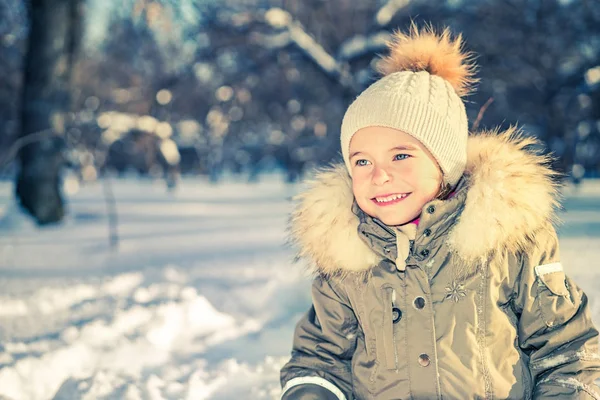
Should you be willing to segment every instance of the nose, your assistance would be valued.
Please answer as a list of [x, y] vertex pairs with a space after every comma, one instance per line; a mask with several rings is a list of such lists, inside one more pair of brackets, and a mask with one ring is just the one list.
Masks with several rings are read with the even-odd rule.
[[375, 167], [373, 171], [372, 180], [375, 185], [382, 185], [385, 183], [389, 182], [391, 179], [390, 175], [388, 174], [386, 170], [380, 167]]

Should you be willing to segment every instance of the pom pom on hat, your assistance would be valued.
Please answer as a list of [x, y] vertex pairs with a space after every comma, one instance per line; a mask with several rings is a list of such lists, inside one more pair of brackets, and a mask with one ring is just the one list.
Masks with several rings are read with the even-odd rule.
[[472, 53], [463, 52], [463, 42], [461, 34], [453, 39], [448, 28], [444, 29], [441, 34], [437, 35], [432, 27], [425, 27], [420, 31], [413, 22], [408, 35], [398, 30], [393, 35], [392, 40], [388, 42], [390, 54], [379, 61], [377, 68], [379, 72], [385, 75], [403, 71], [426, 71], [432, 75], [436, 75], [448, 82], [460, 97], [467, 95], [473, 90], [473, 86], [478, 80], [474, 78], [475, 66], [472, 62]]

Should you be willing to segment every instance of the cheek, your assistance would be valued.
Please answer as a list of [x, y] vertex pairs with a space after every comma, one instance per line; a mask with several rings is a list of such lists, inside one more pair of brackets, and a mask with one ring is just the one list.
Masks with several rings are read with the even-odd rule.
[[413, 176], [423, 189], [427, 191], [437, 191], [441, 183], [442, 178], [442, 174], [436, 165], [430, 162], [425, 162], [413, 166], [411, 176]]
[[421, 163], [417, 162], [399, 162], [394, 165], [394, 176], [400, 180], [409, 183], [414, 186], [419, 184], [422, 177], [422, 172], [423, 172]]
[[352, 171], [352, 184], [353, 190], [365, 190], [369, 185], [370, 180], [369, 173], [366, 168], [357, 168]]
[[399, 163], [395, 164], [395, 169], [394, 167], [395, 172], [401, 176], [413, 176], [414, 174], [420, 170], [419, 163], [413, 162], [397, 162]]
[[365, 194], [367, 186], [365, 183], [367, 181], [363, 178], [365, 177], [358, 176], [353, 174], [352, 181], [352, 189], [355, 197], [357, 198], [361, 197]]

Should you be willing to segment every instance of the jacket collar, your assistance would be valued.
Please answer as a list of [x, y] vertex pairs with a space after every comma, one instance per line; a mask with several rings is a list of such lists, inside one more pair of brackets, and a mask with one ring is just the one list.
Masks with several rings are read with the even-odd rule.
[[[467, 161], [463, 182], [456, 195], [442, 204], [441, 200], [434, 200], [433, 205], [440, 205], [445, 215], [436, 215], [435, 230], [448, 235], [447, 244], [466, 264], [473, 264], [488, 257], [493, 253], [505, 250], [516, 252], [524, 248], [532, 234], [547, 224], [555, 221], [558, 196], [557, 174], [548, 167], [549, 158], [529, 150], [539, 144], [535, 139], [525, 136], [513, 128], [503, 132], [483, 132], [469, 137]], [[343, 163], [320, 171], [307, 185], [307, 189], [295, 197], [296, 205], [291, 217], [289, 233], [291, 242], [298, 248], [298, 257], [309, 259], [314, 272], [326, 274], [342, 274], [367, 271], [379, 263], [385, 253], [384, 244], [375, 246], [361, 238], [359, 227], [367, 227], [384, 240], [394, 236], [383, 227], [378, 226], [355, 206], [351, 179]], [[419, 230], [425, 229], [420, 225]]]
[[[427, 243], [447, 233], [464, 207], [464, 201], [466, 197], [467, 190], [464, 178], [457, 185], [456, 193], [449, 200], [434, 200], [424, 205], [422, 209], [421, 215], [426, 217], [421, 217], [422, 222], [417, 228], [417, 238], [423, 238], [423, 233], [426, 228], [432, 232], [427, 240]], [[352, 211], [357, 217], [359, 221], [357, 233], [362, 240], [376, 253], [382, 258], [386, 258], [393, 261], [397, 258], [396, 237], [395, 229], [386, 225], [377, 219], [370, 216], [360, 209], [355, 200], [352, 206]], [[431, 205], [435, 210], [435, 216], [429, 216], [427, 211]], [[417, 240], [417, 242], [422, 242], [422, 240]]]

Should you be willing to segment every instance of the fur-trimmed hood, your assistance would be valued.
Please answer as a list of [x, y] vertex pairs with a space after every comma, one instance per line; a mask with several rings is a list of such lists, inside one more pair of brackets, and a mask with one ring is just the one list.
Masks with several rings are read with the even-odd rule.
[[[471, 136], [468, 142], [467, 166], [464, 174], [466, 195], [463, 210], [449, 232], [447, 243], [465, 262], [472, 263], [504, 248], [515, 252], [523, 249], [536, 231], [555, 221], [558, 196], [557, 173], [548, 167], [549, 160], [547, 156], [537, 154], [529, 148], [539, 145], [535, 139], [521, 135], [515, 128], [500, 133], [496, 131], [479, 133]], [[316, 272], [328, 274], [367, 271], [382, 259], [360, 237], [357, 231], [360, 220], [351, 210], [354, 201], [351, 179], [344, 165], [340, 164], [321, 171], [308, 183], [308, 189], [296, 196], [297, 205], [291, 217], [290, 226], [290, 240], [298, 249], [298, 257], [308, 259]]]

